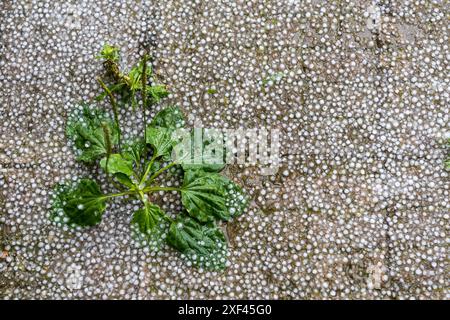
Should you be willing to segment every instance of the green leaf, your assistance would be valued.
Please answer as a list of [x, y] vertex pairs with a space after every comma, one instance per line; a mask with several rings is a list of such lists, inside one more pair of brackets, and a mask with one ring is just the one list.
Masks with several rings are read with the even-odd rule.
[[132, 234], [134, 239], [144, 245], [149, 247], [153, 251], [159, 250], [163, 244], [167, 235], [168, 225], [167, 221], [166, 221], [164, 212], [158, 206], [148, 202], [145, 202], [145, 207], [134, 212], [131, 224]]
[[[207, 163], [196, 162], [196, 158], [192, 164], [184, 163], [181, 165], [185, 171], [188, 170], [203, 170], [209, 172], [218, 172], [222, 171], [223, 168], [225, 168], [225, 163], [221, 164]], [[198, 161], [208, 161], [204, 158], [202, 158]]]
[[164, 109], [157, 113], [148, 127], [146, 131], [146, 142], [152, 145], [157, 156], [163, 156], [165, 161], [169, 161], [171, 158], [171, 152], [173, 147], [178, 143], [178, 139], [173, 134], [176, 129], [182, 127], [185, 123], [183, 114], [179, 108], [175, 106], [172, 106]]
[[228, 221], [232, 218], [241, 214], [245, 209], [248, 204], [248, 198], [239, 186], [225, 177], [217, 173], [205, 172], [201, 170], [189, 170], [185, 172], [183, 185], [181, 192], [182, 202], [189, 214], [191, 216], [202, 222], [211, 221], [215, 218]]
[[152, 104], [158, 104], [161, 100], [169, 95], [169, 93], [164, 85], [153, 85], [151, 86], [147, 86], [146, 88], [146, 92], [148, 97]]
[[171, 224], [167, 238], [167, 242], [173, 247], [181, 252], [186, 259], [197, 266], [212, 270], [217, 270], [224, 269], [226, 265], [227, 251], [227, 246], [226, 239], [222, 231], [213, 223], [201, 224], [197, 221], [184, 214], [180, 214]]
[[[118, 140], [118, 130], [114, 123], [106, 113], [94, 107], [92, 107], [86, 104], [82, 104], [80, 109], [76, 109], [69, 117], [66, 129], [66, 134], [74, 143], [75, 148], [78, 155], [77, 160], [91, 163], [101, 157], [108, 153], [107, 143], [108, 139], [112, 145], [116, 144]], [[107, 128], [107, 134], [102, 126], [102, 125]]]
[[108, 161], [106, 157], [101, 160], [100, 162], [100, 166], [106, 171], [106, 162], [108, 162], [108, 172], [112, 174], [121, 173], [125, 174], [129, 177], [133, 175], [133, 172], [132, 161], [127, 159], [123, 158], [121, 154], [111, 154]]
[[163, 161], [159, 161], [155, 160], [152, 165], [150, 169], [146, 180], [145, 181], [145, 185], [146, 187], [150, 187], [152, 184], [152, 182], [149, 178], [160, 169], [162, 168]]
[[114, 174], [114, 178], [122, 184], [130, 189], [133, 188], [133, 190], [138, 182], [137, 181], [133, 182], [133, 180], [127, 175], [119, 172]]
[[181, 128], [185, 125], [185, 121], [183, 113], [178, 106], [170, 106], [158, 112], [153, 119], [149, 126], [150, 127], [161, 127], [170, 129], [174, 130], [180, 128]]
[[82, 179], [77, 183], [70, 185], [61, 185], [57, 186], [53, 201], [53, 209], [51, 215], [51, 219], [58, 223], [65, 223], [70, 225], [87, 226], [92, 226], [97, 224], [101, 221], [102, 215], [106, 207], [106, 199], [103, 195], [99, 187], [95, 181], [88, 179]]
[[115, 47], [105, 43], [103, 47], [98, 56], [96, 56], [97, 59], [101, 59], [108, 60], [115, 62], [118, 62], [120, 57], [119, 49]]
[[146, 150], [146, 145], [144, 140], [142, 139], [136, 139], [135, 141], [129, 142], [124, 145], [122, 154], [124, 159], [131, 160], [137, 168], [139, 168], [141, 164], [141, 160], [144, 158]]
[[[130, 70], [128, 74], [129, 80], [129, 88], [131, 91], [135, 91], [142, 90], [142, 77], [143, 65], [143, 61], [140, 61], [139, 63]], [[152, 68], [150, 64], [148, 64], [146, 68], [147, 79], [151, 79], [150, 78], [152, 74]]]
[[[119, 154], [112, 154], [109, 159], [108, 166], [108, 172], [114, 175], [115, 179], [125, 186], [129, 188], [134, 188], [138, 182], [137, 180], [138, 178], [135, 173], [133, 169], [133, 163], [140, 163], [140, 158], [143, 152], [139, 141], [136, 141], [136, 143], [125, 145], [123, 149], [128, 150], [123, 152], [123, 155]], [[106, 165], [106, 157], [99, 162], [101, 166], [105, 171]], [[139, 166], [135, 165], [138, 170]]]
[[158, 157], [162, 156], [164, 160], [168, 161], [171, 157], [171, 153], [172, 149], [176, 142], [172, 137], [172, 130], [166, 128], [158, 127], [148, 127], [146, 131], [146, 142], [150, 144], [154, 149], [157, 158]]
[[214, 158], [204, 157], [195, 157], [195, 156], [191, 158], [192, 163], [187, 162], [189, 161], [185, 161], [181, 164], [183, 169], [183, 170], [187, 171], [188, 170], [202, 170], [208, 172], [220, 172], [224, 168], [226, 164], [224, 163], [215, 163], [213, 162], [217, 159]]
[[[182, 141], [175, 146], [175, 160], [181, 165], [184, 170], [195, 170], [200, 169], [209, 172], [220, 172], [225, 166], [224, 156], [225, 150], [222, 135], [214, 136], [214, 134], [207, 134], [205, 129], [196, 128], [179, 139]], [[212, 155], [209, 151], [213, 146], [216, 152]], [[216, 139], [220, 142], [219, 144]]]

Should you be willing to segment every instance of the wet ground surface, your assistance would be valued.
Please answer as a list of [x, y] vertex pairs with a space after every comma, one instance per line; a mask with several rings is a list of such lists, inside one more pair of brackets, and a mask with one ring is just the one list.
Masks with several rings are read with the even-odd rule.
[[[448, 298], [448, 255], [449, 181], [443, 163], [447, 155], [445, 140], [449, 133], [448, 12], [444, 1], [163, 1], [2, 1], [0, 7], [0, 298], [194, 298], [359, 299]], [[225, 226], [230, 243], [230, 264], [224, 272], [208, 272], [188, 267], [171, 248], [154, 255], [130, 243], [129, 216], [134, 204], [117, 202], [110, 205], [101, 226], [81, 231], [67, 230], [49, 223], [49, 195], [55, 183], [93, 174], [92, 170], [75, 162], [73, 151], [65, 143], [64, 128], [68, 113], [78, 101], [91, 99], [100, 92], [94, 78], [103, 72], [101, 64], [93, 58], [106, 41], [122, 48], [125, 69], [150, 45], [159, 77], [173, 92], [164, 104], [177, 103], [188, 117], [190, 127], [200, 120], [207, 127], [280, 129], [282, 167], [272, 176], [261, 175], [259, 166], [231, 165], [224, 173], [245, 187], [253, 199], [247, 213]], [[178, 199], [162, 196], [159, 203], [167, 211], [174, 214], [180, 207]], [[132, 134], [142, 121], [122, 111]]]

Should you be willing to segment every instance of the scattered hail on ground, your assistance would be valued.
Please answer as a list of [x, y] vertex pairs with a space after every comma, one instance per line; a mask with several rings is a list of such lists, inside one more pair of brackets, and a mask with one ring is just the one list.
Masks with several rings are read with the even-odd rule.
[[[301, 298], [448, 298], [448, 253], [449, 183], [443, 164], [447, 151], [444, 140], [449, 131], [449, 99], [447, 10], [443, 1], [298, 1], [292, 0], [260, 1], [147, 1], [121, 0], [77, 1], [77, 6], [62, 0], [3, 1], [0, 5], [0, 298]], [[165, 105], [176, 102], [188, 117], [187, 127], [201, 121], [206, 127], [280, 129], [282, 167], [273, 176], [263, 176], [257, 166], [233, 165], [224, 173], [247, 189], [252, 201], [246, 213], [225, 227], [230, 244], [229, 266], [224, 272], [208, 272], [186, 266], [173, 249], [154, 254], [130, 242], [129, 213], [135, 210], [135, 203], [113, 202], [99, 227], [78, 231], [55, 226], [48, 220], [50, 192], [56, 183], [94, 174], [87, 167], [75, 162], [73, 151], [66, 146], [64, 130], [67, 116], [78, 101], [91, 99], [101, 92], [94, 78], [102, 72], [102, 65], [92, 58], [107, 41], [122, 48], [125, 68], [138, 59], [146, 45], [151, 47], [157, 74], [172, 92], [163, 104], [149, 112], [149, 118]], [[121, 116], [131, 134], [137, 134], [143, 120], [124, 111]], [[163, 195], [159, 203], [166, 212], [175, 213], [180, 209], [179, 198]]]

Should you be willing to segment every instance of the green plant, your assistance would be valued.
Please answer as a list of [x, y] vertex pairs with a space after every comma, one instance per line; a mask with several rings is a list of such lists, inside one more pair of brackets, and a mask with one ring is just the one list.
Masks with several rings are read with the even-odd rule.
[[[97, 97], [98, 102], [108, 97], [112, 108], [112, 118], [107, 111], [86, 103], [82, 104], [69, 116], [66, 129], [68, 138], [72, 141], [78, 160], [90, 165], [99, 165], [105, 172], [111, 187], [115, 188], [117, 192], [105, 194], [95, 180], [85, 179], [70, 183], [57, 185], [55, 189], [52, 210], [50, 216], [53, 221], [74, 226], [85, 227], [97, 225], [101, 220], [110, 199], [118, 197], [127, 197], [140, 201], [142, 207], [131, 214], [131, 231], [134, 239], [154, 250], [158, 250], [166, 243], [180, 251], [189, 262], [197, 266], [209, 269], [221, 269], [225, 267], [227, 252], [227, 241], [217, 222], [230, 220], [244, 212], [249, 199], [240, 187], [219, 173], [224, 165], [199, 162], [192, 164], [172, 159], [171, 152], [181, 139], [174, 133], [185, 124], [184, 115], [178, 106], [168, 107], [158, 112], [148, 125], [144, 110], [156, 104], [168, 94], [164, 86], [156, 83], [146, 55], [127, 74], [121, 71], [119, 65], [120, 54], [117, 48], [105, 45], [99, 56], [103, 61], [110, 84], [106, 85], [107, 80], [97, 79], [105, 93]], [[122, 144], [118, 108], [130, 106], [136, 111], [139, 97], [142, 102], [141, 106], [144, 122], [142, 136]], [[161, 191], [179, 192], [185, 210], [174, 217], [169, 216], [160, 207], [149, 200], [149, 194]], [[185, 172], [181, 187], [155, 185], [156, 179], [175, 165]], [[189, 140], [193, 132], [188, 131]]]

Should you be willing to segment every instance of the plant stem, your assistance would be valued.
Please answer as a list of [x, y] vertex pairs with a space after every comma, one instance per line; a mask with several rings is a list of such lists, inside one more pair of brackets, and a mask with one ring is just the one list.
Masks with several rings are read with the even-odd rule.
[[156, 153], [154, 153], [149, 163], [148, 164], [144, 173], [139, 184], [140, 185], [142, 185], [145, 181], [148, 175], [155, 160], [157, 158]]
[[119, 70], [119, 67], [118, 62], [113, 59], [108, 59], [104, 61], [104, 65], [106, 69], [113, 77], [117, 82], [122, 76]]
[[125, 189], [123, 186], [117, 183], [112, 179], [110, 181], [111, 183], [116, 189], [120, 191]]
[[136, 191], [126, 191], [124, 192], [111, 194], [105, 195], [101, 198], [107, 199], [108, 198], [123, 196], [126, 195], [135, 194], [138, 192]]
[[141, 190], [138, 191], [138, 192], [140, 200], [141, 200], [144, 205], [146, 204], [146, 202], [144, 196], [144, 192]]
[[141, 92], [142, 98], [142, 110], [143, 114], [144, 130], [144, 141], [146, 141], [146, 124], [147, 126], [146, 116], [145, 109], [146, 111], [147, 97], [146, 87], [147, 83], [147, 76], [146, 72], [147, 68], [147, 56], [145, 53], [142, 60], [143, 65], [142, 70], [142, 75], [141, 80], [142, 78], [142, 88]]
[[155, 172], [151, 177], [150, 176], [149, 182], [151, 182], [163, 172], [167, 170], [176, 164], [176, 162], [173, 162]]
[[111, 135], [109, 128], [103, 121], [101, 125], [102, 127], [105, 139], [105, 145], [107, 153], [106, 154], [106, 162], [105, 171], [107, 179], [115, 188], [119, 190], [124, 190], [119, 185], [115, 183], [115, 182], [111, 177], [110, 173], [109, 172], [109, 165], [110, 155], [112, 154], [112, 150]]
[[105, 170], [108, 180], [110, 180], [109, 171], [108, 172], [109, 160], [110, 156], [112, 152], [112, 148], [110, 136], [110, 132], [108, 127], [105, 123], [101, 123], [105, 139], [106, 150], [107, 152], [106, 159], [106, 163]]
[[145, 188], [144, 187], [143, 192], [147, 192], [162, 191], [182, 191], [182, 188], [172, 187], [167, 187], [153, 186], [155, 187], [151, 187]]
[[109, 89], [105, 84], [100, 78], [96, 78], [101, 86], [108, 96], [110, 100], [112, 107], [115, 121], [118, 131], [118, 139], [119, 151], [121, 148], [121, 132], [119, 120], [118, 115], [118, 108], [117, 103], [113, 95]]
[[[152, 204], [152, 202], [147, 199], [146, 201], [144, 194], [145, 191], [144, 190], [140, 190], [138, 191], [139, 197], [141, 201], [144, 205], [145, 206], [149, 205], [147, 204]], [[168, 214], [164, 212], [163, 219], [164, 219], [170, 223], [174, 222], [174, 218], [173, 220]]]

